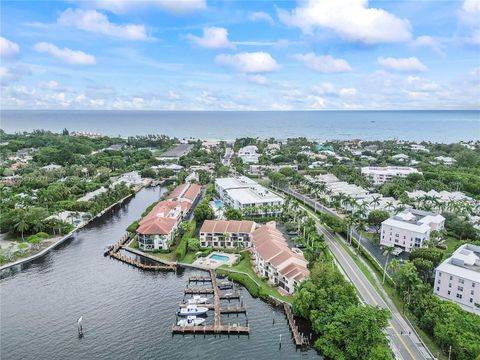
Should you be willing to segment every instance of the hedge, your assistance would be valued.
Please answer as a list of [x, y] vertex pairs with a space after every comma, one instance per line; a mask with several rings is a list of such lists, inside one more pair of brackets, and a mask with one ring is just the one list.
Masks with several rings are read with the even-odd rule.
[[139, 226], [139, 221], [137, 220], [133, 222], [125, 229], [129, 232], [132, 233], [134, 233]]
[[175, 252], [177, 261], [182, 261], [185, 256], [187, 252], [188, 240], [190, 238], [194, 237], [196, 229], [196, 224], [194, 220], [192, 220], [192, 221], [187, 224], [189, 224], [189, 228], [188, 229], [183, 235], [177, 247]]
[[242, 285], [247, 289], [251, 296], [255, 298], [259, 297], [263, 299], [269, 299], [269, 296], [267, 292], [263, 289], [258, 286], [252, 279], [245, 275], [237, 273], [228, 273], [227, 277], [231, 280], [241, 284]]

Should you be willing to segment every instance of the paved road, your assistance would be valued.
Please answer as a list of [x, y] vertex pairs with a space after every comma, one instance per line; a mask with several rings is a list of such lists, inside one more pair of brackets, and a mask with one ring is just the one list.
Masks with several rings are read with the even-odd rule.
[[[396, 309], [385, 302], [376, 289], [369, 281], [348, 253], [338, 242], [333, 235], [317, 221], [317, 230], [322, 234], [324, 234], [326, 242], [330, 250], [352, 283], [356, 288], [365, 303], [370, 305], [382, 307], [389, 310], [392, 316], [387, 329], [390, 338], [393, 351], [398, 359], [409, 360], [421, 360], [434, 359], [425, 347], [417, 337], [412, 329], [400, 313]], [[307, 203], [311, 206], [317, 206], [317, 210], [336, 215], [333, 211], [324, 207], [320, 204], [314, 205], [314, 201], [290, 189], [287, 192], [303, 202]], [[319, 209], [318, 205], [322, 206]]]

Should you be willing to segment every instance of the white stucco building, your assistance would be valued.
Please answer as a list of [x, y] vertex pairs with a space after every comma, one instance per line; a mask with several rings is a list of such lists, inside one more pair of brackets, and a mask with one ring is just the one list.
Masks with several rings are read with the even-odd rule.
[[422, 173], [416, 169], [411, 167], [391, 166], [387, 166], [385, 167], [362, 167], [360, 172], [372, 181], [374, 185], [379, 185], [391, 180], [395, 177], [405, 177], [410, 174], [417, 173]]
[[453, 301], [459, 305], [464, 309], [473, 313], [480, 315], [480, 246], [469, 244], [464, 244], [457, 249], [452, 255], [438, 266], [435, 271], [434, 293], [441, 299]]
[[249, 178], [244, 176], [238, 176], [240, 177], [222, 178], [215, 179], [215, 188], [219, 195], [226, 205], [241, 211], [249, 209], [251, 215], [258, 214], [277, 214], [281, 212], [284, 201], [282, 198]]
[[402, 248], [405, 252], [410, 252], [416, 248], [424, 247], [425, 242], [430, 239], [431, 230], [442, 230], [444, 227], [445, 219], [443, 216], [423, 211], [411, 209], [400, 213], [382, 222], [380, 244], [389, 247], [397, 247]]
[[258, 163], [259, 157], [258, 150], [257, 146], [253, 145], [249, 145], [242, 148], [238, 151], [238, 157], [241, 158], [244, 163]]

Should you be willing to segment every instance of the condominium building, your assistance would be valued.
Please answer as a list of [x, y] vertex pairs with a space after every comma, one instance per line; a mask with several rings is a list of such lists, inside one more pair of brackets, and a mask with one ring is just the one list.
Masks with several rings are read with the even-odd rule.
[[261, 276], [267, 278], [269, 283], [279, 286], [284, 291], [289, 294], [293, 293], [297, 285], [310, 275], [307, 267], [308, 263], [299, 249], [290, 249], [285, 239], [280, 231], [276, 227], [274, 223], [270, 223], [257, 228], [251, 235], [252, 244], [253, 246], [251, 250], [254, 259], [255, 271]]
[[480, 246], [471, 244], [464, 244], [455, 251], [452, 256], [441, 263], [435, 270], [434, 293], [442, 299], [452, 301], [456, 303], [466, 310], [476, 314], [480, 315]]
[[228, 221], [224, 220], [205, 220], [200, 230], [200, 243], [202, 247], [227, 248], [247, 248], [251, 246], [250, 234], [255, 230], [256, 226], [255, 222], [251, 221], [242, 221], [232, 220]]
[[165, 200], [158, 203], [153, 208], [145, 217], [140, 220], [138, 229], [136, 231], [140, 250], [149, 251], [162, 249], [167, 251], [176, 236], [178, 227], [182, 221], [189, 216], [193, 208], [200, 198], [201, 192], [201, 187], [196, 184], [181, 184], [175, 188], [169, 196]]
[[411, 167], [389, 166], [384, 167], [362, 167], [360, 172], [371, 180], [375, 185], [379, 185], [389, 181], [396, 177], [405, 177], [410, 174], [417, 173], [421, 173], [416, 169]]
[[445, 218], [440, 215], [418, 210], [411, 209], [400, 213], [382, 222], [380, 244], [389, 247], [398, 247], [403, 249], [404, 251], [409, 252], [416, 248], [425, 247], [425, 242], [430, 239], [431, 230], [441, 230], [444, 228]]
[[250, 145], [242, 148], [238, 151], [238, 157], [241, 158], [244, 163], [258, 163], [259, 158], [258, 149], [255, 145]]
[[281, 213], [284, 201], [282, 198], [254, 181], [244, 176], [238, 176], [240, 177], [222, 178], [215, 179], [215, 188], [220, 197], [225, 203], [227, 205], [241, 211], [247, 211], [251, 215], [272, 215]]

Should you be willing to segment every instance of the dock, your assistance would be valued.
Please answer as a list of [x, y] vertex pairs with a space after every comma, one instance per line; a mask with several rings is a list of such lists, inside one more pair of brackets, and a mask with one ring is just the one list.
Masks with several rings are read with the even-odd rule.
[[189, 278], [189, 282], [210, 282], [212, 281], [210, 277], [206, 276], [192, 276], [190, 277]]
[[108, 254], [112, 258], [114, 258], [120, 261], [143, 270], [156, 271], [176, 271], [176, 266], [172, 264], [173, 265], [148, 265], [144, 264], [138, 260], [132, 258], [119, 253], [120, 250], [125, 248], [126, 244], [130, 239], [130, 235], [127, 233], [115, 244]]
[[303, 346], [304, 344], [302, 337], [299, 331], [293, 316], [290, 305], [289, 305], [285, 303], [283, 305], [285, 313], [287, 317], [289, 325], [291, 330], [295, 345], [298, 346]]
[[214, 290], [211, 288], [186, 288], [184, 291], [185, 294], [210, 294], [214, 293]]
[[[213, 294], [213, 303], [207, 304], [197, 304], [201, 307], [205, 307], [214, 312], [213, 324], [196, 326], [180, 326], [175, 323], [172, 326], [172, 334], [216, 334], [239, 335], [249, 335], [250, 329], [247, 318], [247, 326], [243, 326], [235, 323], [222, 324], [221, 319], [221, 314], [247, 314], [247, 310], [243, 305], [243, 301], [240, 302], [239, 306], [221, 306], [220, 300], [227, 300], [240, 299], [239, 291], [235, 291], [229, 295], [225, 294], [220, 294], [215, 271], [210, 269], [209, 276], [194, 276], [190, 277], [188, 283], [195, 282], [211, 283], [211, 287], [187, 287], [184, 291], [185, 294]], [[180, 304], [179, 307], [184, 308], [188, 304]]]

